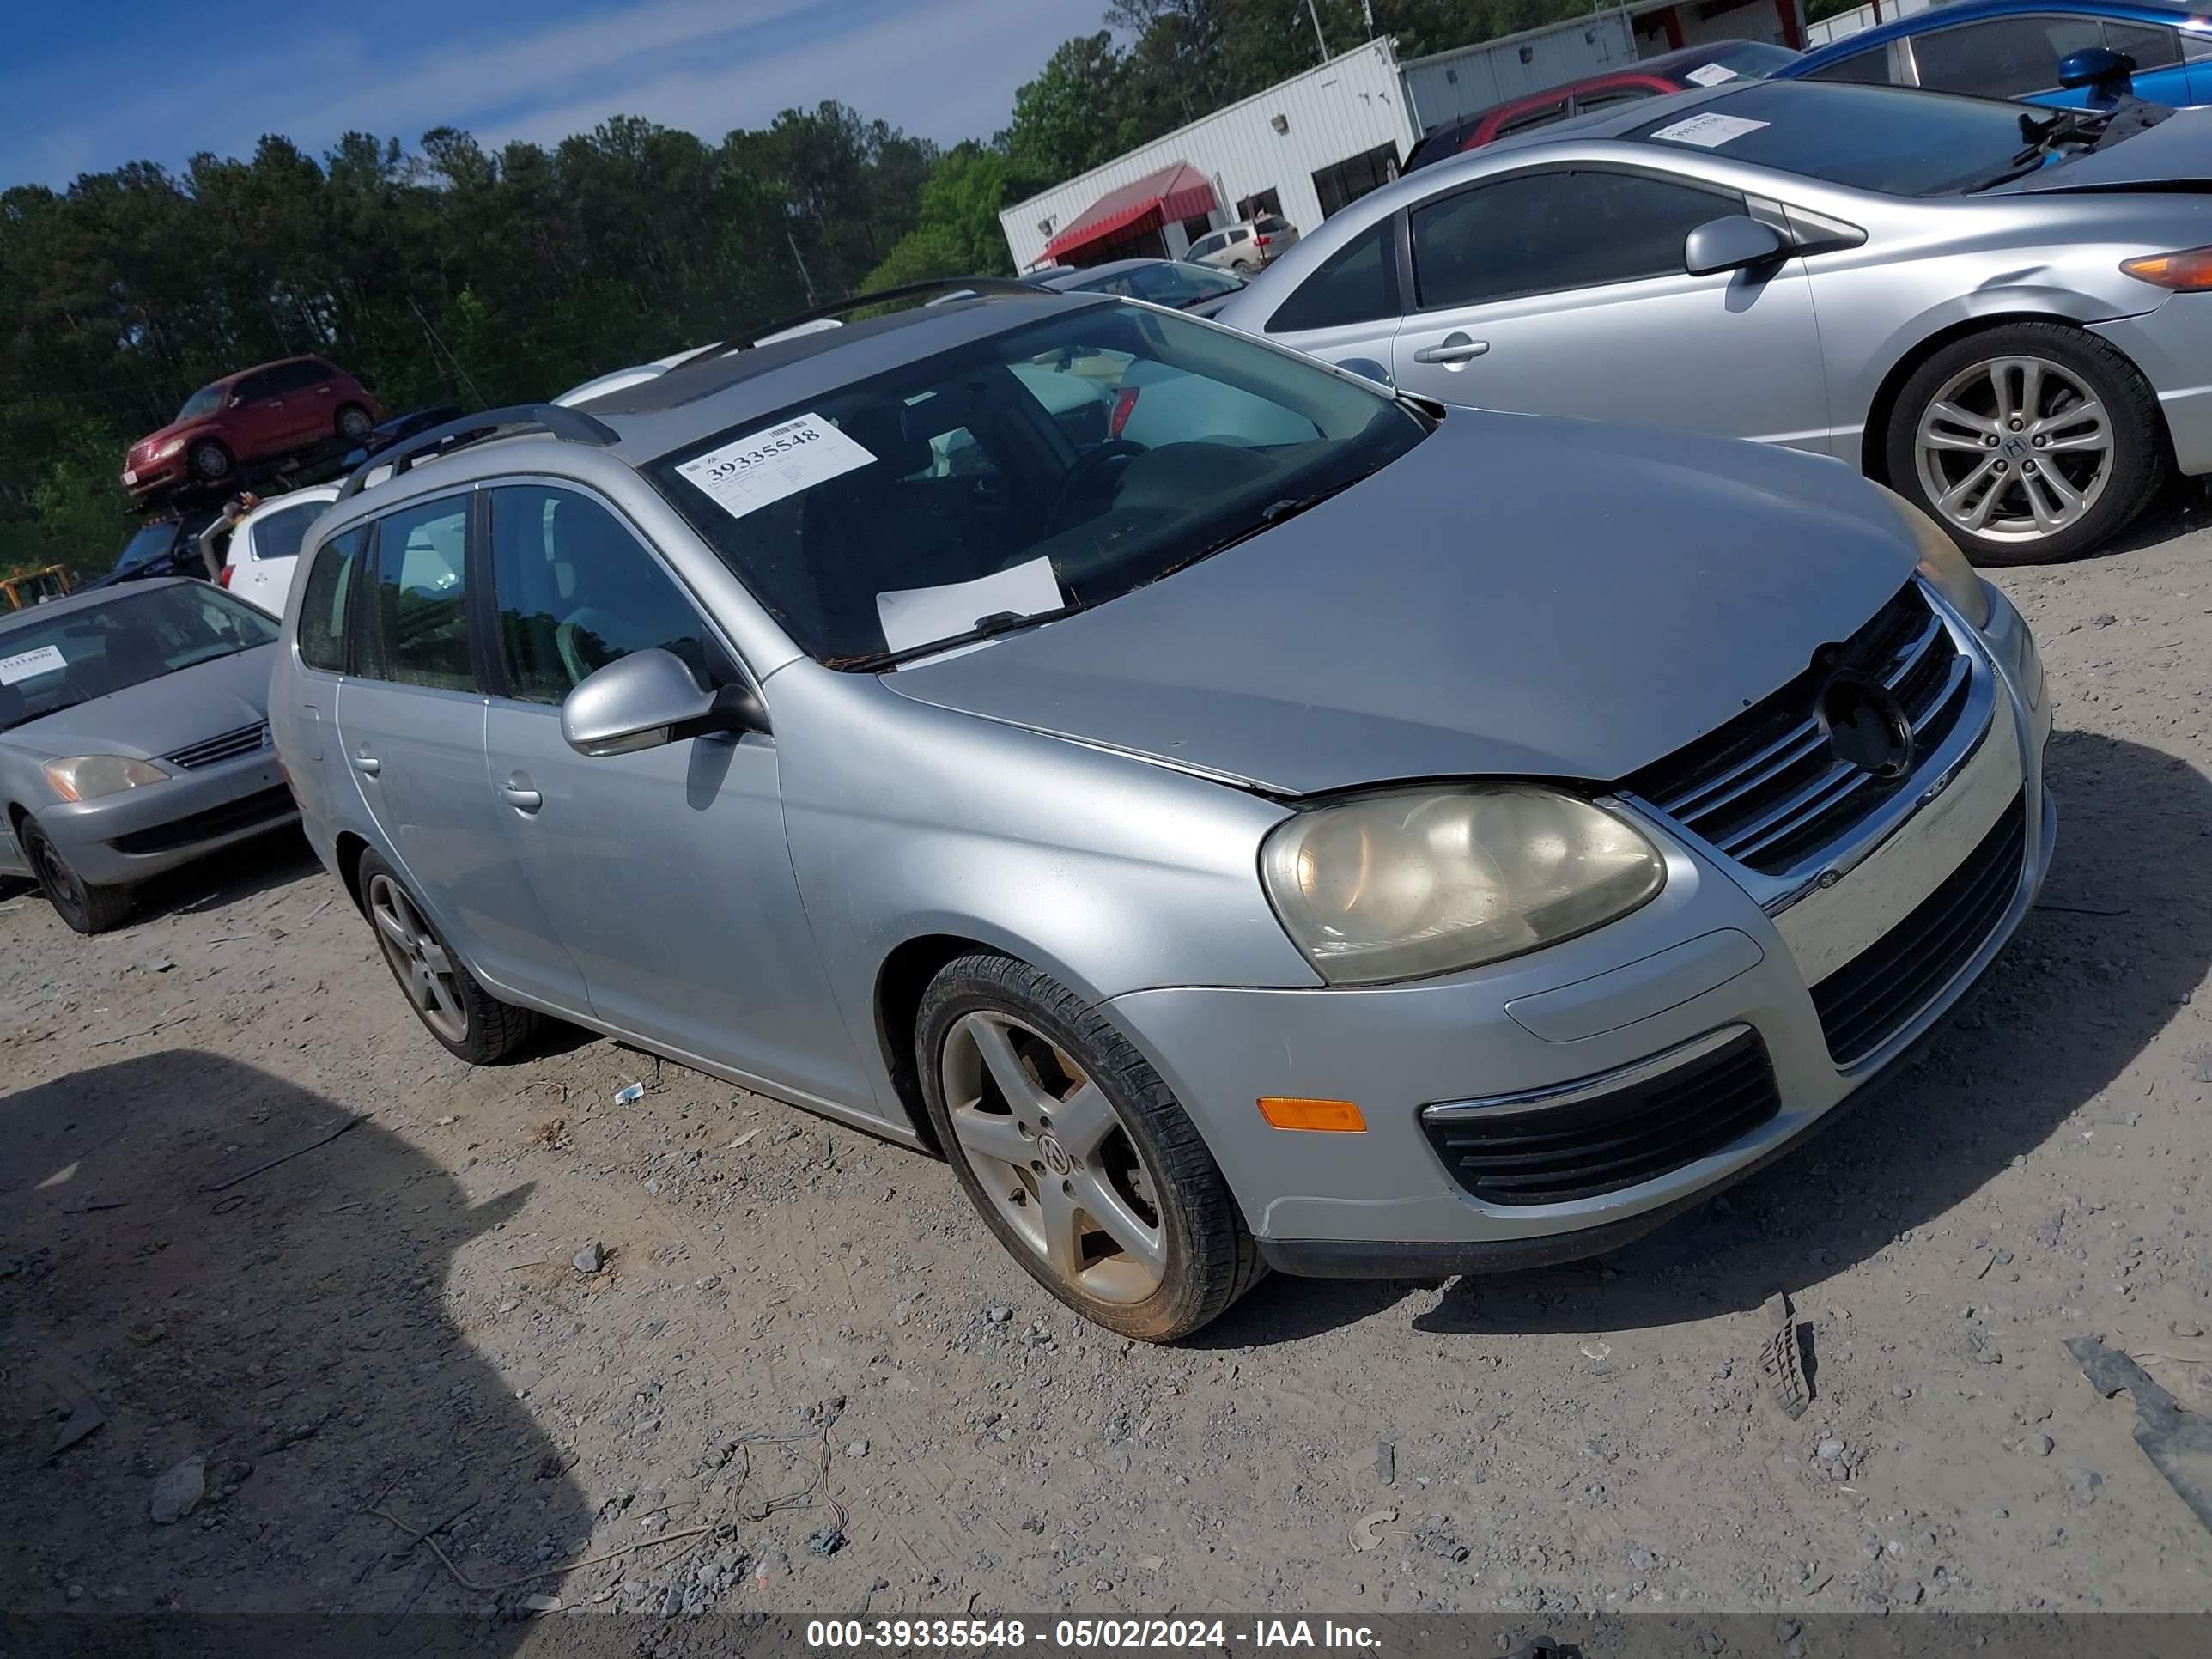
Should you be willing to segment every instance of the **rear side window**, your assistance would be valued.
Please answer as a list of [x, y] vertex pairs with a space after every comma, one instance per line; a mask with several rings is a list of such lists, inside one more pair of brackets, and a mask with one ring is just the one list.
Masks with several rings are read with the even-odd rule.
[[400, 509], [379, 520], [360, 672], [398, 684], [453, 690], [474, 690], [476, 683], [470, 659], [465, 598], [465, 556], [468, 500], [464, 495], [425, 501]]
[[2178, 31], [2170, 27], [2108, 19], [2103, 23], [2108, 46], [2133, 58], [2139, 72], [2172, 67], [2182, 62], [2182, 52]]
[[1691, 228], [1743, 208], [1742, 199], [1642, 175], [1599, 172], [1522, 173], [1436, 200], [1413, 210], [1412, 231], [1417, 301], [1422, 309], [1474, 304], [1527, 294], [1571, 289], [1683, 272], [1684, 241]]
[[1824, 82], [1881, 85], [1891, 83], [1889, 47], [1886, 45], [1856, 52], [1808, 72], [1803, 78]]
[[252, 556], [258, 561], [297, 557], [307, 531], [328, 508], [328, 504], [319, 501], [271, 514], [253, 525], [251, 535]]
[[716, 684], [699, 614], [671, 577], [624, 526], [602, 505], [572, 491], [532, 484], [496, 489], [491, 495], [491, 543], [500, 645], [513, 697], [527, 702], [557, 704], [590, 673], [636, 651], [659, 647], [679, 658], [705, 689]]
[[2055, 88], [2058, 86], [2057, 65], [2063, 58], [2080, 50], [2104, 46], [2104, 35], [2098, 19], [2055, 15], [2002, 17], [1931, 32], [1914, 38], [1913, 52], [1923, 88], [2006, 99]]
[[310, 567], [303, 598], [298, 638], [301, 659], [310, 667], [335, 673], [345, 672], [345, 634], [349, 600], [355, 586], [355, 569], [368, 535], [365, 526], [348, 531], [324, 544]]
[[1387, 217], [1328, 257], [1267, 321], [1266, 331], [1278, 333], [1346, 325], [1395, 315], [1400, 312], [1392, 219]]

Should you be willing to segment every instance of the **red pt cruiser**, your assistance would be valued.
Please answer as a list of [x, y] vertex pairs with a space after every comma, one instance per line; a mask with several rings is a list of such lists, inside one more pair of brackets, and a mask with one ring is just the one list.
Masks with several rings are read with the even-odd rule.
[[220, 483], [242, 465], [299, 453], [335, 441], [352, 447], [384, 416], [381, 405], [353, 375], [318, 357], [301, 356], [261, 365], [216, 380], [191, 395], [170, 424], [139, 441], [128, 453], [121, 479], [127, 491], [138, 496], [190, 481], [210, 484]]

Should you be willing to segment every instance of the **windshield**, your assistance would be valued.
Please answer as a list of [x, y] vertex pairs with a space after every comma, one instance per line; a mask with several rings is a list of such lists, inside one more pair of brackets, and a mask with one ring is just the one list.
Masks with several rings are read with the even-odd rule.
[[1246, 287], [1243, 278], [1220, 268], [1165, 261], [1130, 268], [1091, 280], [1066, 285], [1072, 290], [1106, 293], [1179, 308]]
[[97, 605], [0, 628], [0, 732], [203, 662], [275, 642], [278, 630], [276, 620], [206, 584], [193, 582], [172, 586], [141, 587]]
[[1844, 186], [1903, 196], [1924, 197], [1955, 193], [2005, 170], [2025, 145], [2020, 105], [1898, 88], [1792, 81], [1760, 82], [1654, 119], [1633, 130], [1629, 136], [1704, 149], [1721, 157], [1793, 173]]
[[177, 520], [159, 520], [143, 525], [129, 538], [112, 569], [116, 573], [133, 568], [164, 556], [172, 550], [181, 527]]
[[1197, 322], [1126, 306], [1098, 304], [947, 351], [676, 452], [646, 471], [805, 650], [831, 666], [856, 666], [973, 630], [978, 623], [1106, 603], [1262, 526], [1286, 507], [1368, 476], [1415, 446], [1430, 428], [1407, 408], [1306, 360]]
[[[1700, 54], [1692, 70], [1709, 65], [1732, 70], [1736, 76], [1755, 79], [1766, 77], [1803, 54], [1786, 47], [1761, 42], [1736, 41]], [[1692, 84], [1712, 84], [1718, 77], [1710, 77]]]
[[204, 387], [193, 394], [182, 407], [175, 418], [176, 422], [217, 412], [222, 407], [224, 400], [224, 386], [218, 383]]

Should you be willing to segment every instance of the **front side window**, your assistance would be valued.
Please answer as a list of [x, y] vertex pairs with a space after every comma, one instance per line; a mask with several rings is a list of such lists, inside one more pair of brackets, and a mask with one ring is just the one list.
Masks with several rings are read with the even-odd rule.
[[1501, 138], [1565, 119], [1566, 112], [1565, 100], [1562, 99], [1548, 104], [1514, 112], [1499, 122], [1492, 138]]
[[1913, 52], [1923, 88], [2009, 99], [2058, 87], [2058, 62], [2074, 52], [2104, 45], [2103, 33], [2097, 19], [2048, 15], [1998, 18], [1914, 36]]
[[1411, 222], [1417, 301], [1422, 309], [1472, 305], [1528, 294], [1583, 288], [1683, 272], [1684, 239], [1696, 226], [1744, 209], [1741, 198], [1642, 175], [1601, 172], [1522, 173], [1437, 199], [1413, 210]]
[[1137, 307], [1101, 302], [957, 347], [675, 451], [644, 471], [805, 652], [833, 667], [877, 669], [977, 629], [1111, 602], [1385, 466], [1425, 436], [1427, 423], [1389, 398], [1298, 356], [1204, 324]]
[[1228, 245], [1231, 234], [1225, 231], [1217, 231], [1202, 237], [1190, 246], [1188, 256], [1197, 259], [1218, 252]]
[[398, 684], [465, 691], [477, 687], [470, 659], [465, 599], [466, 497], [448, 497], [403, 507], [380, 519], [377, 525], [361, 672]]
[[665, 571], [607, 507], [573, 491], [542, 485], [513, 485], [493, 490], [490, 501], [493, 580], [497, 599], [497, 633], [511, 696], [522, 701], [556, 704], [593, 672], [636, 651], [665, 649], [685, 663], [704, 690], [715, 684], [699, 614]]
[[1265, 324], [1267, 332], [1279, 333], [1346, 325], [1395, 315], [1400, 311], [1395, 253], [1392, 242], [1393, 221], [1386, 217], [1326, 258]]
[[309, 667], [337, 674], [345, 671], [346, 620], [350, 597], [355, 588], [355, 570], [368, 537], [367, 526], [356, 526], [327, 542], [313, 558], [303, 594], [298, 638], [301, 658]]
[[197, 418], [217, 412], [223, 407], [226, 401], [227, 386], [222, 382], [201, 388], [194, 393], [179, 410], [174, 420], [179, 422]]
[[297, 557], [307, 531], [329, 507], [328, 502], [317, 502], [272, 513], [255, 523], [251, 532], [251, 556], [257, 561]]
[[1632, 83], [1626, 83], [1576, 94], [1577, 113], [1588, 113], [1656, 95], [1655, 88]]
[[278, 629], [272, 617], [210, 586], [198, 582], [137, 589], [95, 605], [0, 629], [0, 730], [4, 730], [212, 659], [275, 642]]
[[243, 404], [250, 404], [278, 395], [275, 374], [270, 371], [264, 371], [241, 377], [232, 387], [232, 400]]

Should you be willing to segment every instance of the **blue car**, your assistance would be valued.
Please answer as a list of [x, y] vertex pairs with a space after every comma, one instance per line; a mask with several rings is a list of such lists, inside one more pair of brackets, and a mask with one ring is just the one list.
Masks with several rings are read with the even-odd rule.
[[2212, 11], [2166, 0], [2063, 0], [2063, 3], [2033, 3], [2033, 0], [1961, 0], [1856, 33], [1772, 71], [1771, 76], [1900, 85], [2054, 106], [2081, 106], [2091, 100], [2088, 89], [2060, 86], [2060, 61], [2084, 50], [2106, 47], [2134, 59], [2133, 87], [2136, 97], [2176, 106], [2212, 104]]

